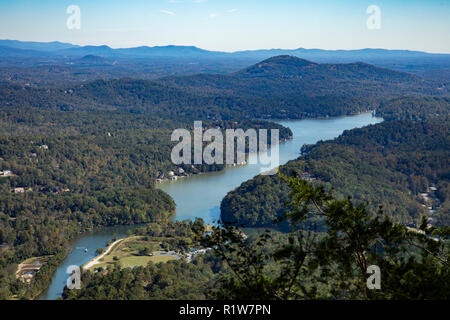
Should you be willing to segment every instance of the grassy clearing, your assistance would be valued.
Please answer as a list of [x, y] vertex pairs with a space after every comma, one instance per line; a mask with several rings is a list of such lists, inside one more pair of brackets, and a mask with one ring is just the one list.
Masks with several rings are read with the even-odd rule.
[[[161, 246], [161, 241], [154, 239], [146, 240], [146, 238], [141, 236], [133, 236], [125, 239], [117, 245], [105, 256], [99, 260], [100, 263], [93, 266], [89, 269], [91, 270], [99, 268], [107, 267], [116, 263], [123, 267], [145, 266], [150, 262], [156, 263], [165, 262], [172, 260], [176, 260], [176, 257], [171, 256], [164, 253]], [[153, 254], [158, 252], [162, 252], [162, 254]]]

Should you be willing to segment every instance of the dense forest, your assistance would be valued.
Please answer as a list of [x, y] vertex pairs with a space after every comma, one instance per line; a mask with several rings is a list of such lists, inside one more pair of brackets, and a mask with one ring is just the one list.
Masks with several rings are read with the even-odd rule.
[[[333, 141], [320, 142], [316, 145], [303, 147], [301, 157], [281, 167], [280, 172], [288, 174], [294, 173], [307, 179], [324, 185], [338, 196], [342, 197], [350, 195], [358, 202], [368, 202], [371, 208], [383, 206], [385, 213], [394, 220], [410, 225], [417, 225], [423, 215], [428, 215], [422, 193], [428, 193], [431, 187], [439, 202], [433, 205], [438, 213], [429, 219], [437, 224], [448, 225], [450, 208], [448, 195], [450, 147], [448, 113], [450, 109], [448, 103], [441, 106], [442, 117], [438, 117], [432, 108], [430, 120], [422, 121], [395, 120], [348, 131]], [[225, 197], [221, 205], [221, 216], [224, 221], [247, 227], [275, 226], [277, 218], [284, 216], [289, 209], [286, 205], [288, 188], [277, 176], [259, 176], [244, 183]], [[401, 113], [396, 116], [402, 118], [402, 113], [409, 114], [400, 106]], [[397, 109], [392, 108], [390, 112], [395, 113]], [[416, 108], [424, 109], [419, 103]]]
[[[416, 76], [359, 63], [345, 64], [319, 64], [286, 55], [272, 58], [235, 73], [224, 75], [199, 75], [175, 78], [170, 77], [154, 81], [130, 79], [100, 80], [39, 88], [6, 81], [0, 85], [0, 181], [0, 298], [35, 298], [48, 284], [55, 269], [65, 256], [71, 239], [82, 232], [96, 227], [148, 223], [166, 224], [174, 214], [175, 204], [169, 196], [155, 187], [155, 181], [161, 174], [180, 169], [169, 160], [174, 143], [170, 141], [170, 133], [177, 128], [192, 129], [194, 120], [204, 120], [204, 128], [278, 128], [282, 139], [290, 139], [290, 130], [274, 123], [256, 119], [296, 119], [346, 115], [372, 110], [389, 120], [403, 119], [347, 132], [336, 140], [305, 147], [303, 157], [286, 165], [283, 170], [301, 172], [308, 171], [319, 182], [335, 189], [340, 197], [349, 194], [359, 201], [369, 201], [372, 206], [384, 205], [387, 214], [394, 219], [410, 224], [417, 222], [425, 210], [418, 204], [418, 194], [434, 184], [441, 206], [435, 219], [440, 224], [448, 222], [448, 176], [448, 87], [441, 81], [425, 80]], [[189, 294], [175, 295], [164, 279], [187, 276], [208, 282], [218, 271], [216, 258], [207, 255], [187, 267], [185, 262], [172, 262], [161, 266], [150, 266], [134, 271], [115, 269], [105, 278], [90, 274], [86, 285], [92, 288], [79, 297], [92, 297], [96, 283], [102, 283], [101, 295], [106, 298], [123, 297], [123, 293], [112, 289], [124, 276], [141, 285], [141, 278], [150, 274], [160, 274], [149, 282], [149, 291], [140, 291], [130, 297], [154, 298], [159, 297], [178, 298], [209, 297], [200, 285]], [[275, 177], [257, 177], [227, 196], [222, 203], [222, 219], [253, 227], [273, 225], [273, 220], [287, 213], [288, 187]], [[16, 265], [29, 257], [45, 256], [49, 259], [29, 286], [15, 278]], [[222, 165], [200, 166], [182, 165], [187, 174], [224, 169]], [[409, 122], [404, 119], [420, 120], [428, 116], [431, 109], [434, 116], [425, 122]], [[70, 292], [66, 298], [74, 298]]]
[[182, 77], [172, 77], [151, 81], [130, 79], [102, 80], [61, 87], [37, 88], [8, 83], [0, 85], [0, 106], [21, 106], [45, 108], [55, 110], [118, 110], [155, 115], [162, 118], [227, 120], [272, 118], [279, 119], [294, 119], [346, 115], [374, 109], [381, 103], [387, 100], [404, 95], [418, 96], [425, 95], [440, 97], [449, 95], [448, 88], [443, 82], [427, 80], [409, 74], [384, 69], [361, 63], [347, 64], [318, 64], [293, 57], [281, 56], [272, 58], [236, 73], [224, 75], [210, 75], [204, 74]]
[[[63, 299], [204, 299], [419, 299], [442, 298], [448, 296], [448, 242], [437, 243], [436, 236], [448, 237], [448, 232], [433, 225], [448, 226], [449, 208], [449, 163], [448, 121], [433, 112], [426, 121], [395, 120], [345, 132], [339, 138], [304, 147], [302, 157], [282, 167], [281, 172], [294, 178], [282, 176], [257, 176], [229, 194], [222, 202], [223, 225], [219, 225], [212, 236], [203, 240], [216, 250], [188, 264], [181, 261], [130, 269], [111, 268], [106, 276], [100, 272], [86, 274], [82, 290], [64, 290]], [[383, 272], [383, 289], [380, 293], [365, 290], [365, 268], [371, 263], [381, 264]], [[426, 211], [420, 203], [424, 203], [419, 194], [429, 190], [430, 185], [436, 186], [435, 196], [440, 203], [432, 224]], [[170, 227], [151, 224], [145, 229], [138, 230], [137, 234], [177, 236], [180, 229], [185, 236], [188, 232], [185, 225]], [[240, 227], [259, 227], [243, 229], [248, 236], [244, 238], [227, 221]], [[264, 231], [264, 227], [283, 226], [277, 230]], [[405, 224], [413, 227], [421, 232], [408, 232]], [[352, 195], [352, 200], [346, 200], [346, 195]], [[192, 230], [203, 229], [191, 225]], [[324, 207], [314, 208], [313, 203]], [[334, 196], [326, 195], [328, 189]], [[403, 223], [396, 225], [391, 220]], [[448, 113], [448, 107], [441, 110]]]
[[[298, 176], [280, 174], [281, 178], [289, 188], [289, 213], [280, 220], [289, 225], [288, 232], [281, 234], [268, 228], [255, 239], [247, 239], [241, 236], [235, 227], [225, 223], [218, 226], [208, 241], [216, 254], [223, 259], [231, 272], [224, 272], [218, 275], [216, 296], [220, 299], [241, 300], [255, 299], [270, 300], [433, 300], [448, 299], [450, 293], [449, 240], [450, 230], [448, 226], [438, 227], [430, 225], [424, 216], [417, 228], [408, 227], [403, 224], [394, 222], [380, 209], [371, 210], [366, 204], [354, 201], [351, 197], [337, 199], [322, 185], [313, 184]], [[318, 220], [323, 221], [323, 232], [309, 228]], [[381, 277], [378, 282], [367, 274], [377, 274]]]
[[[52, 110], [45, 108], [23, 107], [7, 107], [0, 109], [0, 169], [13, 172], [11, 176], [0, 177], [1, 200], [0, 205], [0, 243], [6, 247], [1, 256], [2, 276], [2, 297], [14, 294], [33, 295], [45, 286], [25, 293], [9, 268], [31, 256], [54, 255], [52, 260], [61, 259], [60, 252], [64, 252], [71, 238], [83, 231], [94, 227], [160, 221], [164, 221], [176, 210], [173, 201], [166, 193], [154, 188], [158, 172], [167, 172], [176, 168], [170, 161], [170, 152], [174, 144], [170, 140], [170, 134], [177, 127], [192, 127], [193, 123], [169, 120], [125, 112]], [[227, 122], [205, 122], [205, 127], [238, 128], [279, 128], [281, 138], [288, 139], [291, 131], [280, 126], [262, 121], [245, 122], [239, 121]], [[185, 172], [192, 173], [208, 170], [219, 170], [224, 166], [184, 166]], [[6, 282], [11, 282], [11, 292]], [[42, 277], [44, 272], [38, 272]]]
[[[244, 237], [241, 230], [227, 224], [219, 224], [210, 235], [205, 235], [202, 222], [198, 220], [193, 223], [181, 223], [163, 226], [154, 223], [136, 233], [173, 238], [188, 235], [190, 227], [192, 238], [210, 247], [211, 251], [197, 257], [190, 263], [183, 261], [153, 264], [149, 263], [146, 267], [124, 268], [113, 266], [93, 272], [83, 273], [83, 287], [78, 290], [64, 289], [63, 299], [120, 299], [124, 300], [167, 299], [273, 300], [316, 299], [356, 299], [360, 300], [399, 299], [449, 299], [450, 270], [448, 260], [449, 245], [448, 239], [450, 229], [430, 226], [424, 218], [419, 227], [413, 231], [402, 224], [393, 223], [381, 210], [370, 211], [363, 203], [356, 204], [349, 198], [345, 200], [336, 199], [321, 186], [314, 186], [300, 177], [280, 175], [289, 190], [288, 201], [290, 205], [289, 214], [281, 219], [289, 225], [290, 232], [282, 233], [276, 230], [245, 230], [249, 235]], [[382, 281], [380, 290], [371, 290], [367, 285], [367, 274], [368, 266], [380, 266]], [[305, 231], [305, 227], [315, 215], [319, 215], [325, 226], [324, 232]]]
[[[56, 267], [73, 237], [86, 230], [104, 226], [139, 224], [155, 221], [166, 222], [175, 211], [175, 204], [167, 194], [155, 188], [155, 181], [160, 174], [178, 169], [171, 161], [170, 152], [175, 143], [170, 140], [171, 132], [178, 127], [192, 129], [193, 122], [187, 121], [167, 120], [142, 114], [124, 112], [85, 110], [76, 111], [29, 107], [0, 108], [0, 170], [12, 172], [7, 176], [0, 176], [0, 242], [3, 246], [0, 259], [2, 297], [17, 296], [33, 297], [48, 285], [51, 276], [42, 271], [31, 286], [24, 286], [16, 280], [12, 268], [25, 259], [35, 256], [52, 256], [45, 268]], [[260, 121], [205, 121], [204, 128], [279, 128], [281, 139], [290, 139], [291, 131], [277, 124]], [[214, 171], [223, 169], [224, 165], [182, 165], [186, 174], [194, 174], [204, 171]], [[39, 281], [39, 277], [46, 277], [46, 281]]]

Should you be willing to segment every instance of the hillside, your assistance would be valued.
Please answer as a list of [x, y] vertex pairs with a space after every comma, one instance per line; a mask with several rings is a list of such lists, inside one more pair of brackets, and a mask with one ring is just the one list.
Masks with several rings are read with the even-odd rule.
[[[321, 142], [315, 145], [303, 147], [303, 156], [281, 167], [281, 172], [290, 176], [295, 172], [298, 176], [307, 171], [317, 182], [323, 184], [329, 189], [333, 188], [336, 195], [340, 197], [352, 196], [356, 202], [368, 202], [373, 209], [382, 206], [387, 215], [400, 222], [413, 225], [418, 224], [422, 215], [428, 215], [428, 211], [420, 205], [424, 203], [420, 194], [429, 192], [430, 185], [435, 187], [441, 205], [436, 216], [431, 216], [433, 223], [448, 224], [449, 203], [448, 199], [450, 144], [448, 134], [449, 122], [440, 119], [421, 122], [399, 121], [389, 121], [363, 128], [344, 132], [342, 136], [332, 141]], [[248, 227], [273, 226], [276, 218], [285, 214], [288, 209], [285, 205], [288, 198], [288, 187], [276, 176], [259, 176], [244, 183], [225, 197], [221, 205], [221, 215], [223, 220]], [[435, 203], [432, 208], [440, 206]]]
[[[337, 65], [317, 64], [294, 57], [281, 56], [269, 59], [235, 73], [224, 75], [208, 75], [204, 74], [182, 77], [172, 77], [154, 81], [128, 79], [108, 80], [99, 80], [78, 85], [47, 89], [7, 84], [0, 85], [0, 106], [24, 105], [33, 107], [68, 110], [89, 109], [112, 110], [123, 110], [131, 112], [142, 112], [165, 117], [184, 117], [200, 119], [233, 119], [245, 117], [246, 119], [263, 118], [299, 118], [346, 115], [373, 109], [384, 100], [393, 96], [406, 95], [426, 95], [445, 96], [449, 94], [448, 87], [408, 74], [379, 68], [362, 63]], [[96, 62], [105, 60], [89, 55], [86, 60]]]
[[171, 77], [158, 80], [158, 82], [177, 87], [202, 92], [221, 93], [229, 95], [275, 97], [283, 97], [287, 103], [292, 96], [297, 97], [301, 96], [306, 97], [331, 96], [371, 98], [386, 95], [418, 94], [441, 95], [448, 95], [449, 91], [438, 84], [410, 74], [385, 69], [362, 63], [340, 64], [319, 64], [291, 56], [276, 56], [232, 74], [224, 75], [197, 75], [182, 77]]

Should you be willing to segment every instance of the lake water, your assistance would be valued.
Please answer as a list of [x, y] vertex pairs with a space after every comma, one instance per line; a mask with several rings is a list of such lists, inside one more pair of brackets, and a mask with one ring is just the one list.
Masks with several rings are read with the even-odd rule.
[[74, 241], [71, 251], [62, 264], [57, 269], [54, 275], [51, 283], [48, 289], [41, 295], [40, 299], [45, 300], [54, 300], [61, 296], [67, 280], [70, 275], [66, 273], [68, 266], [75, 265], [81, 266], [96, 256], [95, 252], [99, 248], [105, 248], [108, 242], [116, 238], [122, 238], [126, 236], [128, 231], [138, 226], [119, 226], [104, 228], [89, 232], [84, 234]]
[[[168, 193], [175, 201], [177, 207], [175, 219], [180, 220], [201, 218], [208, 223], [213, 223], [220, 218], [220, 203], [227, 193], [238, 187], [241, 183], [250, 179], [259, 174], [263, 165], [250, 165], [231, 167], [220, 172], [197, 175], [175, 181], [165, 181], [157, 186]], [[378, 123], [383, 119], [374, 117], [370, 112], [358, 115], [336, 118], [309, 120], [281, 121], [279, 123], [291, 129], [293, 133], [293, 139], [279, 145], [280, 164], [284, 164], [290, 160], [296, 159], [300, 154], [300, 148], [305, 144], [313, 144], [321, 140], [328, 140], [339, 136], [343, 131]], [[46, 292], [42, 294], [41, 299], [48, 300], [53, 300], [61, 296], [68, 277], [66, 270], [71, 265], [82, 265], [94, 257], [96, 249], [105, 247], [108, 241], [126, 236], [128, 231], [134, 227], [109, 227], [85, 234], [74, 242], [71, 252], [63, 263], [59, 266], [49, 287]], [[255, 158], [258, 155], [250, 155]]]
[[[226, 168], [224, 171], [212, 173], [196, 175], [174, 181], [165, 181], [160, 183], [158, 187], [166, 192], [174, 199], [177, 206], [176, 211], [176, 220], [192, 219], [196, 217], [202, 217], [206, 223], [213, 223], [218, 220], [220, 213], [220, 202], [226, 195], [230, 191], [240, 186], [242, 182], [249, 180], [259, 174], [264, 166], [258, 164], [254, 165], [250, 165]], [[293, 139], [279, 145], [279, 163], [283, 164], [300, 156], [300, 148], [305, 144], [313, 144], [321, 140], [329, 140], [339, 136], [346, 130], [377, 123], [382, 121], [382, 119], [373, 117], [371, 113], [365, 113], [360, 115], [327, 119], [291, 121], [282, 121], [277, 123], [290, 128], [293, 134]], [[256, 157], [255, 154], [250, 157]]]

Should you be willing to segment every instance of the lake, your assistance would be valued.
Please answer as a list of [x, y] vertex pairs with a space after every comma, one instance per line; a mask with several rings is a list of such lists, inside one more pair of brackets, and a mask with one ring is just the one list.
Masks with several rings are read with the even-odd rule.
[[[158, 187], [168, 193], [175, 201], [176, 205], [176, 219], [180, 220], [191, 219], [197, 217], [201, 217], [207, 223], [213, 223], [218, 220], [220, 213], [220, 203], [227, 193], [241, 185], [241, 183], [254, 177], [261, 172], [262, 165], [257, 164], [235, 167], [230, 167], [220, 172], [211, 173], [196, 175], [174, 181], [165, 181], [159, 184]], [[289, 161], [297, 158], [300, 154], [300, 148], [305, 144], [313, 144], [321, 140], [327, 140], [335, 138], [342, 134], [346, 130], [377, 123], [382, 121], [382, 119], [373, 117], [371, 113], [365, 113], [360, 115], [336, 118], [293, 121], [280, 121], [279, 124], [290, 128], [293, 134], [293, 139], [279, 145], [280, 164], [284, 164]], [[251, 157], [256, 157], [256, 155], [251, 155]]]
[[[260, 164], [250, 165], [230, 167], [220, 172], [200, 174], [173, 181], [165, 181], [159, 184], [158, 188], [168, 193], [174, 200], [176, 204], [176, 220], [194, 219], [199, 216], [207, 223], [213, 223], [220, 218], [220, 203], [227, 193], [238, 187], [241, 183], [250, 179], [259, 174], [262, 168]], [[338, 137], [343, 131], [378, 123], [384, 119], [373, 117], [370, 112], [358, 115], [334, 118], [307, 120], [279, 121], [280, 124], [290, 128], [293, 133], [293, 139], [279, 145], [280, 165], [290, 161], [300, 156], [300, 148], [305, 144], [313, 144], [321, 140], [328, 140]], [[58, 268], [48, 289], [41, 295], [41, 299], [48, 300], [53, 300], [61, 296], [68, 277], [66, 270], [71, 265], [83, 265], [94, 257], [96, 249], [105, 247], [110, 240], [127, 236], [127, 232], [134, 227], [113, 227], [105, 228], [82, 235], [73, 243], [71, 252]], [[250, 155], [251, 158], [258, 155]]]

